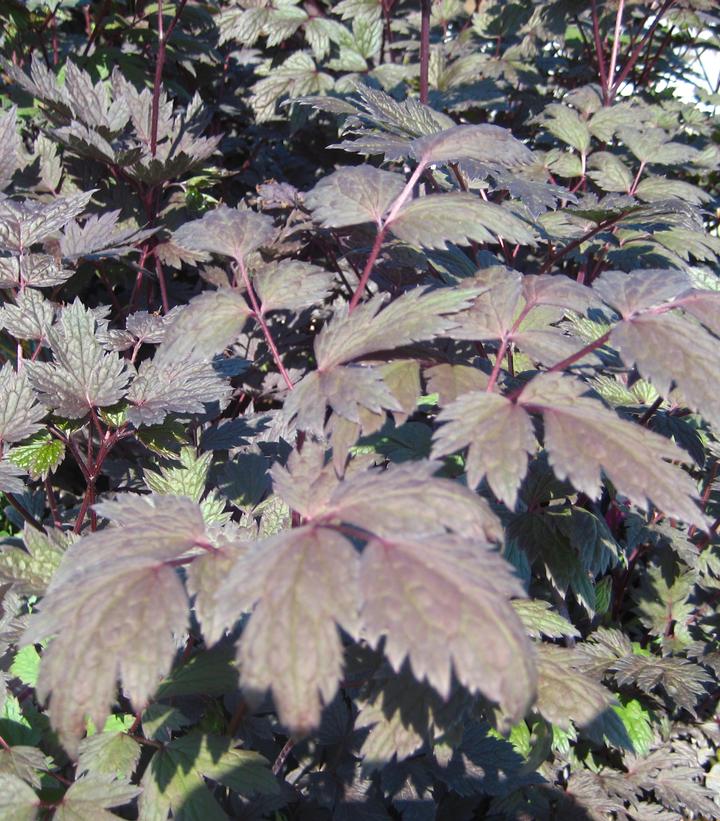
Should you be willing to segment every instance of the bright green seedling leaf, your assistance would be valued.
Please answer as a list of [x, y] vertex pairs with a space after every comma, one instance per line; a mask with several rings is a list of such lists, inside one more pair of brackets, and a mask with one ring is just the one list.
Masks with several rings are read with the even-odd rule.
[[44, 479], [56, 470], [65, 457], [65, 443], [46, 432], [39, 432], [28, 441], [13, 448], [9, 455], [12, 462], [24, 470], [34, 479]]
[[10, 673], [19, 679], [25, 684], [32, 687], [36, 686], [40, 662], [40, 656], [35, 647], [31, 645], [23, 648], [16, 653], [14, 658], [10, 667]]

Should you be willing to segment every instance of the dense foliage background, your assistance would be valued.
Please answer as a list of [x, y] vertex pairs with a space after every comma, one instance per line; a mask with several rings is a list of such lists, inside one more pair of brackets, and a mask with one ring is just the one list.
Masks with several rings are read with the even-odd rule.
[[720, 79], [720, 15], [713, 0], [489, 2], [485, 0], [158, 0], [5, 0], [0, 6], [0, 484], [4, 511], [0, 569], [0, 819], [285, 819], [709, 819], [719, 817], [720, 389]]

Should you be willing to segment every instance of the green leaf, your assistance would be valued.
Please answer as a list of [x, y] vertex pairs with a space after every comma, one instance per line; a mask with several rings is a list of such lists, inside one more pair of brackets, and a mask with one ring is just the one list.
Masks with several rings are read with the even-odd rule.
[[16, 653], [14, 658], [10, 667], [10, 673], [19, 679], [25, 684], [35, 688], [40, 664], [40, 656], [34, 646], [30, 645], [22, 648]]
[[548, 638], [557, 639], [567, 637], [580, 637], [580, 632], [568, 620], [553, 610], [548, 602], [538, 599], [516, 599], [512, 601], [513, 607], [523, 624], [529, 636], [537, 639], [544, 635]]
[[586, 154], [589, 150], [591, 139], [590, 131], [587, 124], [576, 111], [566, 106], [558, 104], [550, 104], [544, 108], [542, 119], [544, 125], [552, 134], [581, 153]]
[[161, 467], [160, 472], [145, 470], [143, 475], [146, 486], [152, 491], [161, 495], [179, 496], [189, 498], [194, 502], [198, 503], [204, 494], [213, 457], [213, 452], [208, 452], [196, 457], [195, 448], [189, 447], [182, 447], [179, 456], [180, 467]]
[[637, 699], [619, 696], [620, 703], [614, 706], [614, 710], [621, 719], [631, 741], [636, 755], [643, 757], [647, 755], [656, 737], [652, 727], [650, 714]]
[[14, 583], [18, 589], [29, 594], [43, 595], [59, 565], [70, 539], [60, 532], [51, 530], [46, 535], [27, 525], [23, 537], [24, 549], [16, 546], [8, 539], [0, 547], [0, 579]]
[[136, 768], [140, 757], [141, 747], [139, 743], [125, 732], [109, 732], [105, 731], [88, 737], [80, 742], [77, 767], [77, 775], [107, 776], [120, 781], [129, 781]]
[[208, 696], [229, 694], [236, 691], [238, 683], [238, 671], [232, 651], [224, 646], [200, 652], [176, 668], [160, 683], [155, 691], [155, 699], [161, 699], [186, 695], [203, 694]]
[[225, 785], [245, 796], [256, 794], [271, 795], [279, 792], [279, 787], [269, 769], [267, 761], [258, 753], [234, 748], [232, 739], [191, 733], [183, 737], [172, 741], [154, 755], [142, 779], [143, 795], [140, 802], [140, 819], [164, 818], [171, 809], [175, 818], [194, 818], [221, 821], [227, 817], [205, 786], [204, 779], [208, 778]]
[[43, 431], [36, 434], [29, 440], [22, 444], [15, 446], [9, 454], [10, 460], [29, 474], [32, 479], [45, 479], [50, 473], [54, 473], [65, 457], [65, 446], [62, 441]]

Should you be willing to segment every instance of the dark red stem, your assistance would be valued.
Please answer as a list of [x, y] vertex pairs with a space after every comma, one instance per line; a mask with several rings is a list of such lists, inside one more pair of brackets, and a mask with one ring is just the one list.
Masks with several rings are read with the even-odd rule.
[[428, 94], [429, 56], [430, 23], [432, 0], [421, 0], [421, 28], [420, 51], [420, 101], [426, 105], [428, 101]]

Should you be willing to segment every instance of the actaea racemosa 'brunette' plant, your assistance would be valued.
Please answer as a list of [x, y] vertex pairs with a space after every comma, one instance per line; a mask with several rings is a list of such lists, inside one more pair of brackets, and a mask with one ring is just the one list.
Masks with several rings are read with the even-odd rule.
[[719, 48], [720, 16], [710, 0], [515, 3], [388, 0], [205, 0], [19, 3], [0, 8], [2, 69], [0, 97], [0, 484], [5, 510], [0, 558], [0, 818], [281, 819], [672, 819], [719, 816], [718, 675], [720, 340], [718, 84], [707, 56]]

